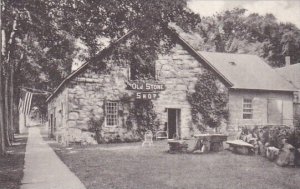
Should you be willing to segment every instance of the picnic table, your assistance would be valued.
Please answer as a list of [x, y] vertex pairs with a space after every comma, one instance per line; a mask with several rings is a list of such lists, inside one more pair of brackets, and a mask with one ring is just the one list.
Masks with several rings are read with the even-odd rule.
[[250, 154], [254, 150], [254, 146], [253, 145], [246, 142], [242, 140], [234, 140], [232, 141], [228, 141], [225, 143], [229, 144], [229, 149], [234, 152], [246, 155]]
[[198, 134], [193, 136], [198, 140], [196, 145], [200, 146], [198, 145], [206, 142], [207, 144], [207, 151], [216, 151], [214, 152], [222, 151], [224, 149], [223, 146], [223, 142], [227, 140], [227, 135], [221, 134]]

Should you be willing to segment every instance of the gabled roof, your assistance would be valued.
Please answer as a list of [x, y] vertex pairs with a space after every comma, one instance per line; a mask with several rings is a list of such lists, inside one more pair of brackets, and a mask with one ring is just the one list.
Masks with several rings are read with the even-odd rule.
[[[73, 72], [61, 82], [61, 83], [55, 90], [52, 95], [51, 95], [47, 98], [46, 102], [50, 101], [53, 97], [55, 97], [60, 90], [62, 90], [63, 86], [67, 83], [73, 78], [84, 71], [90, 63], [94, 60], [98, 60], [98, 61], [102, 59], [110, 53], [112, 49], [125, 40], [133, 34], [135, 30], [132, 30], [114, 42], [110, 44], [107, 48], [104, 49], [89, 61], [88, 61], [81, 66], [75, 71]], [[207, 66], [214, 72], [218, 75], [221, 80], [228, 86], [232, 86], [232, 83], [225, 78], [220, 72], [213, 67], [210, 63], [203, 59], [203, 57], [197, 53], [197, 51], [187, 42], [182, 38], [180, 37], [178, 33], [173, 30], [169, 28], [165, 28], [169, 35], [173, 36], [177, 42], [184, 46], [186, 49], [188, 51], [197, 59], [204, 63]]]
[[284, 77], [293, 84], [296, 88], [300, 89], [300, 63], [296, 63], [298, 64], [295, 64], [279, 68], [275, 69], [278, 73]]
[[95, 60], [99, 60], [103, 59], [106, 55], [108, 55], [111, 50], [117, 45], [121, 42], [125, 40], [134, 33], [134, 30], [132, 30], [130, 31], [117, 40], [113, 42], [108, 46], [105, 48], [90, 60], [85, 63], [76, 70], [66, 77], [55, 90], [46, 100], [46, 102], [47, 102], [53, 98], [63, 87], [63, 86], [73, 78], [84, 71], [90, 63], [94, 61]]
[[[244, 89], [270, 90], [275, 91], [295, 91], [296, 89], [291, 84], [276, 73], [270, 66], [257, 56], [253, 55], [240, 54], [218, 53], [207, 52], [197, 51], [186, 41], [176, 32], [172, 29], [166, 27], [166, 32], [173, 36], [175, 40], [185, 48], [193, 56], [199, 61], [218, 75], [222, 82], [223, 81], [225, 85], [232, 88]], [[114, 42], [111, 43], [108, 47], [104, 49], [89, 61], [85, 63], [75, 71], [71, 73], [68, 77], [64, 79], [60, 85], [55, 90], [52, 95], [47, 98], [46, 102], [52, 99], [63, 87], [67, 83], [73, 78], [84, 71], [90, 63], [94, 60], [100, 60], [107, 56], [116, 46], [133, 34], [135, 30], [132, 30]]]
[[262, 59], [255, 55], [241, 54], [222, 53], [208, 52], [198, 51], [202, 56], [220, 72], [233, 84], [232, 88], [239, 89], [252, 89], [259, 90], [282, 91], [296, 91], [295, 87], [281, 76], [265, 62]]

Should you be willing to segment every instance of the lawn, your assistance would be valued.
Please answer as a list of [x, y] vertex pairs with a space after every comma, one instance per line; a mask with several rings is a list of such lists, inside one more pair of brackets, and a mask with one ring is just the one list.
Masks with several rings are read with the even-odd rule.
[[7, 148], [7, 154], [1, 157], [0, 158], [0, 189], [19, 189], [21, 184], [21, 180], [23, 177], [24, 160], [25, 154], [25, 150], [27, 138], [27, 135], [16, 135], [15, 137], [15, 141], [11, 147]]
[[57, 144], [50, 144], [59, 156], [71, 170], [75, 173], [88, 189], [154, 189], [158, 188], [169, 189], [173, 188], [222, 189], [242, 189], [240, 188], [249, 189], [285, 189], [300, 188], [300, 173], [299, 168], [284, 168], [280, 167], [260, 156], [246, 156], [234, 154], [226, 150], [218, 153], [202, 154], [169, 154], [166, 152], [168, 148], [166, 141], [160, 141], [155, 143], [153, 147], [141, 147], [141, 143], [123, 144], [111, 144], [88, 147], [82, 147], [64, 148]]

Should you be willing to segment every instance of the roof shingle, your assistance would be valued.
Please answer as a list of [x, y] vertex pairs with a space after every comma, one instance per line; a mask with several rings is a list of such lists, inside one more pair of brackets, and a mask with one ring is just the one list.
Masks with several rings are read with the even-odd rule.
[[289, 81], [293, 83], [295, 87], [298, 87], [296, 88], [300, 89], [300, 63], [296, 63], [298, 64], [292, 64], [294, 65], [287, 66], [280, 68], [275, 69], [278, 73], [284, 77]]
[[231, 82], [233, 83], [232, 88], [241, 89], [271, 90], [272, 91], [294, 91], [296, 90], [294, 86], [281, 76], [265, 62], [262, 59], [255, 55], [223, 53], [207, 52], [199, 51], [198, 53], [200, 54], [209, 62]]

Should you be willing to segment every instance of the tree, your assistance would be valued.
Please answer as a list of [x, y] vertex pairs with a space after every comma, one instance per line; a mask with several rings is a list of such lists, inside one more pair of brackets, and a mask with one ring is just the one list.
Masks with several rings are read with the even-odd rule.
[[[48, 2], [28, 1], [17, 1], [3, 0], [3, 3], [1, 7], [1, 20], [3, 24], [1, 28], [2, 39], [4, 39], [1, 48], [1, 66], [0, 98], [1, 134], [1, 139], [3, 139], [8, 147], [13, 139], [14, 127], [15, 124], [13, 119], [18, 101], [20, 92], [19, 91], [21, 86], [31, 86], [34, 88], [47, 88], [50, 84], [46, 82], [59, 82], [54, 79], [61, 79], [63, 74], [59, 72], [65, 70], [65, 61], [61, 61], [69, 58], [61, 54], [66, 54], [72, 50], [72, 43], [60, 43], [63, 41], [68, 41], [66, 36], [51, 25], [47, 11], [50, 8]], [[53, 65], [63, 67], [64, 69], [56, 69], [52, 70], [56, 73], [58, 72], [59, 78], [55, 78], [48, 81], [46, 77], [41, 77], [44, 75], [50, 76], [46, 71]], [[56, 52], [52, 49], [59, 49], [58, 47], [65, 47], [66, 45], [68, 50]], [[41, 58], [46, 56], [48, 54], [55, 58], [41, 60]], [[4, 146], [2, 145], [2, 151], [4, 152]]]
[[1, 44], [0, 52], [1, 50], [0, 57], [0, 146], [0, 155], [3, 155], [5, 152], [5, 148], [4, 131], [4, 119], [3, 106], [4, 102], [3, 101], [2, 86], [3, 82], [2, 81], [2, 31], [1, 33], [2, 29], [2, 1], [0, 1], [0, 46]]
[[237, 8], [232, 10], [219, 13], [215, 16], [202, 18], [202, 22], [197, 29], [197, 33], [201, 35], [204, 40], [198, 47], [199, 49], [204, 50], [224, 52], [235, 53], [246, 53], [255, 54], [265, 59], [272, 67], [279, 67], [284, 65], [284, 56], [291, 55], [292, 63], [296, 63], [300, 61], [299, 50], [300, 52], [300, 30], [294, 25], [290, 23], [279, 23], [273, 14], [267, 14], [263, 16], [256, 13], [252, 13], [248, 15], [245, 14], [247, 10]]
[[[113, 41], [119, 38], [129, 31], [136, 30], [135, 36], [130, 42], [130, 49], [137, 49], [137, 54], [144, 60], [151, 60], [156, 57], [158, 52], [163, 52], [167, 53], [174, 43], [171, 37], [162, 32], [169, 22], [174, 22], [186, 30], [194, 29], [200, 21], [199, 15], [193, 13], [187, 9], [185, 0], [164, 0], [156, 1], [152, 0], [148, 1], [132, 0], [104, 0], [100, 2], [92, 0], [88, 1], [80, 0], [22, 0], [18, 1], [10, 0], [3, 0], [2, 13], [1, 19], [3, 23], [2, 30], [3, 36], [2, 59], [4, 63], [0, 65], [2, 70], [0, 92], [0, 114], [5, 122], [0, 124], [10, 134], [12, 134], [14, 124], [12, 120], [13, 108], [18, 102], [21, 87], [25, 86], [47, 90], [53, 89], [70, 71], [71, 63], [73, 58], [76, 53], [76, 41], [79, 40], [88, 47], [88, 59], [82, 61], [92, 61], [97, 62], [97, 53], [106, 45], [100, 39], [106, 38], [108, 40]], [[116, 60], [132, 58], [132, 54], [125, 52], [119, 56], [115, 56]], [[8, 145], [12, 137], [5, 136], [4, 136]], [[146, 57], [154, 57], [151, 59]]]

